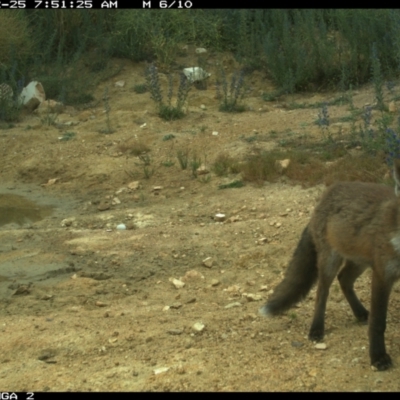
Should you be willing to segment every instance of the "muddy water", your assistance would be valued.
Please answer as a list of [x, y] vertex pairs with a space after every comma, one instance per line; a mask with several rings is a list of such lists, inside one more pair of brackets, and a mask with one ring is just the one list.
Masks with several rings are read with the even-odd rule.
[[68, 255], [58, 248], [58, 242], [63, 243], [63, 234], [65, 230], [60, 223], [63, 218], [74, 215], [77, 205], [75, 199], [57, 198], [39, 187], [29, 186], [0, 184], [0, 299], [9, 297], [22, 285], [38, 285], [42, 282], [56, 281], [72, 271], [69, 261]]

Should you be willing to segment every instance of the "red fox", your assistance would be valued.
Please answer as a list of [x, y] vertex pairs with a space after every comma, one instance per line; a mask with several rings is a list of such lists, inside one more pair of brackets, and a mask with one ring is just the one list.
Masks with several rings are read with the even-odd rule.
[[[354, 182], [339, 182], [329, 187], [323, 195], [302, 235], [290, 262], [283, 280], [276, 288], [268, 301], [259, 311], [265, 315], [277, 315], [288, 309], [306, 296], [315, 282], [318, 281], [314, 314], [309, 334], [309, 340], [320, 341], [324, 335], [324, 317], [329, 290], [332, 281], [337, 276], [342, 290], [356, 318], [360, 321], [369, 321], [369, 353], [372, 368], [380, 371], [388, 369], [392, 364], [390, 356], [386, 353], [384, 335], [386, 327], [386, 317], [390, 293], [394, 282], [400, 277], [400, 197], [400, 160], [395, 160], [394, 169], [395, 191], [381, 184]], [[372, 292], [370, 313], [363, 307], [354, 290], [354, 283], [367, 267], [372, 267]]]

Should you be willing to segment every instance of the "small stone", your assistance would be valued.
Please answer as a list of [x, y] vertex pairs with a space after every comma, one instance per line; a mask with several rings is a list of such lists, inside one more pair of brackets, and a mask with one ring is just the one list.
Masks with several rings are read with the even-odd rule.
[[262, 298], [262, 296], [257, 294], [247, 293], [243, 293], [242, 296], [246, 298], [249, 301], [260, 301]]
[[204, 279], [204, 277], [202, 274], [195, 270], [190, 270], [185, 273], [185, 275], [180, 279], [185, 282], [191, 280]]
[[103, 307], [107, 306], [107, 304], [100, 301], [96, 301], [95, 304], [97, 307]]
[[139, 181], [132, 181], [134, 182], [130, 182], [128, 185], [128, 188], [131, 190], [137, 190], [140, 186], [140, 185]]
[[75, 217], [72, 217], [64, 219], [61, 221], [61, 226], [63, 227], [67, 227], [71, 226], [74, 221], [75, 221]]
[[118, 224], [116, 228], [118, 230], [126, 230], [127, 228], [125, 224], [121, 223], [122, 224]]
[[204, 175], [209, 173], [209, 171], [205, 165], [204, 164], [200, 166], [196, 171], [198, 175]]
[[185, 286], [185, 283], [178, 279], [172, 278], [169, 279], [172, 283], [177, 289], [182, 288]]
[[231, 303], [227, 305], [223, 308], [228, 309], [235, 307], [239, 307], [243, 305], [239, 302], [234, 302], [232, 303]]
[[107, 202], [101, 202], [98, 207], [97, 207], [99, 211], [104, 211], [109, 209], [110, 208], [110, 204]]
[[321, 350], [325, 350], [327, 347], [328, 346], [324, 343], [318, 343], [315, 345], [315, 349]]
[[121, 88], [125, 86], [125, 81], [121, 80], [116, 82], [115, 81], [115, 86], [117, 87], [121, 87]]
[[219, 213], [218, 213], [214, 216], [214, 220], [218, 222], [222, 222], [224, 221], [226, 217], [225, 214]]
[[196, 48], [196, 51], [195, 49], [196, 54], [202, 54], [207, 52], [208, 51], [204, 48]]
[[121, 204], [121, 201], [117, 198], [119, 197], [114, 197], [112, 200], [112, 205], [116, 205]]
[[202, 322], [196, 322], [192, 327], [194, 331], [200, 332], [204, 330], [205, 326]]
[[154, 192], [158, 192], [162, 190], [164, 188], [161, 186], [154, 186], [152, 190]]
[[389, 112], [394, 113], [396, 112], [396, 105], [394, 101], [390, 101], [392, 102], [389, 102], [388, 108]]
[[219, 285], [220, 283], [221, 282], [217, 279], [212, 279], [211, 282], [211, 286], [212, 286], [214, 287]]
[[202, 110], [206, 110], [206, 106], [203, 104], [201, 104], [200, 107]]
[[213, 262], [212, 257], [208, 257], [202, 261], [203, 265], [208, 268], [211, 268], [213, 264]]
[[56, 353], [55, 350], [51, 349], [45, 349], [44, 351], [43, 349], [38, 357], [39, 360], [44, 361], [49, 359], [55, 357]]
[[219, 132], [215, 131], [213, 131], [212, 134], [214, 136], [218, 136], [219, 134]]
[[268, 243], [268, 238], [264, 237], [263, 237], [257, 240], [258, 245], [259, 244], [263, 244]]
[[153, 371], [155, 375], [156, 375], [166, 372], [171, 368], [168, 367], [162, 367], [154, 369], [154, 371]]
[[171, 329], [167, 330], [167, 333], [171, 335], [180, 335], [184, 332], [183, 331], [182, 329]]
[[174, 309], [178, 309], [182, 307], [182, 303], [178, 302], [175, 302], [169, 306], [171, 307], [169, 308]]

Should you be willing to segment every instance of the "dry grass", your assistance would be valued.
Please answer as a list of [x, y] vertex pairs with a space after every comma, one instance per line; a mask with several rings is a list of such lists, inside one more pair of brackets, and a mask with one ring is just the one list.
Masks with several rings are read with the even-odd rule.
[[131, 140], [126, 142], [119, 144], [118, 149], [121, 153], [129, 155], [138, 156], [145, 154], [149, 152], [150, 152], [150, 148], [144, 143], [140, 141], [135, 140]]
[[213, 172], [218, 176], [225, 176], [231, 173], [235, 174], [239, 172], [240, 172], [240, 164], [236, 159], [224, 152], [219, 154], [212, 165]]
[[[358, 181], [384, 183], [389, 180], [388, 175], [389, 170], [387, 166], [383, 155], [371, 156], [363, 154], [355, 155], [339, 150], [328, 155], [323, 152], [316, 153], [304, 150], [290, 151], [286, 151], [256, 152], [249, 156], [241, 166], [241, 172], [244, 181], [252, 182], [261, 185], [264, 181], [275, 182], [286, 176], [292, 182], [296, 184], [300, 183], [304, 186], [313, 186], [319, 184], [324, 184], [329, 185], [337, 181]], [[290, 163], [286, 171], [280, 172], [276, 165], [276, 160], [290, 159]]]

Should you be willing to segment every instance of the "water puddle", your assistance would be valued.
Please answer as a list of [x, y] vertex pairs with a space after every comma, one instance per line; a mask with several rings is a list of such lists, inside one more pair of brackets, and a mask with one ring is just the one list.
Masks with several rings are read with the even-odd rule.
[[47, 205], [40, 205], [21, 196], [13, 194], [0, 194], [0, 227], [9, 224], [14, 223], [21, 226], [26, 223], [39, 221], [52, 214], [54, 207]]

